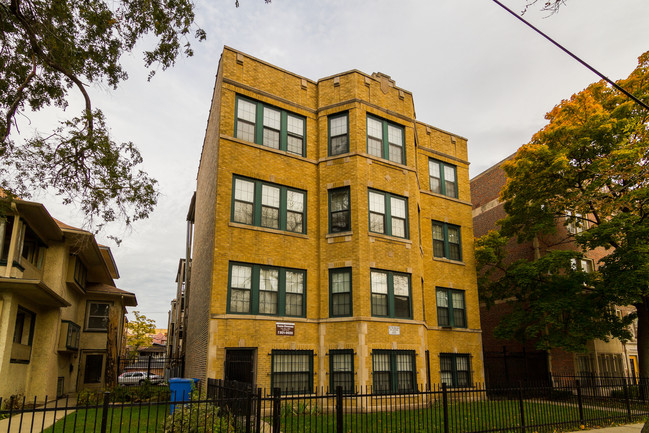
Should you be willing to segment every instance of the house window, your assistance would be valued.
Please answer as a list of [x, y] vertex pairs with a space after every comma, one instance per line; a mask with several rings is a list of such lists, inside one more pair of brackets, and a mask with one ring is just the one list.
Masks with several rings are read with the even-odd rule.
[[429, 185], [432, 192], [448, 196], [453, 198], [457, 198], [458, 194], [456, 170], [456, 166], [433, 159], [429, 159]]
[[233, 180], [233, 200], [231, 220], [234, 222], [304, 234], [306, 227], [305, 211], [306, 205], [306, 192], [282, 186], [235, 176]]
[[571, 268], [576, 271], [579, 271], [587, 273], [591, 273], [594, 271], [594, 267], [593, 260], [589, 259], [576, 259], [572, 258], [571, 261]]
[[86, 288], [87, 268], [83, 263], [78, 256], [75, 256], [74, 280], [80, 287], [84, 289]]
[[342, 387], [343, 393], [349, 394], [354, 392], [354, 354], [352, 349], [345, 349], [343, 350], [332, 350], [329, 352], [330, 370], [330, 392], [335, 392], [338, 386]]
[[24, 259], [39, 269], [42, 268], [45, 251], [45, 246], [40, 240], [29, 226], [24, 225], [24, 237], [21, 254]]
[[305, 155], [304, 138], [306, 134], [306, 122], [304, 117], [263, 103], [238, 96], [236, 103], [237, 117], [235, 123], [235, 136], [240, 139], [276, 149], [303, 156]]
[[576, 213], [571, 211], [567, 211], [568, 215], [567, 219], [568, 221], [566, 226], [569, 233], [575, 235], [583, 232], [583, 231], [588, 229], [588, 220], [580, 213]]
[[433, 244], [433, 256], [439, 258], [446, 258], [451, 260], [462, 261], [461, 247], [460, 227], [455, 225], [434, 221], [432, 222]]
[[373, 377], [373, 393], [410, 392], [415, 391], [416, 387], [415, 362], [415, 351], [391, 350], [374, 350], [372, 353]]
[[230, 268], [228, 313], [256, 314], [303, 317], [305, 313], [305, 287], [306, 271], [300, 270], [265, 266], [253, 264], [231, 263]]
[[271, 355], [272, 372], [271, 377], [271, 388], [279, 388], [283, 394], [308, 394], [312, 392], [313, 374], [313, 351], [307, 350], [272, 350]]
[[67, 349], [75, 350], [79, 348], [80, 330], [80, 326], [72, 322], [68, 321], [63, 321], [63, 323], [67, 323], [66, 344]]
[[28, 310], [21, 307], [18, 307], [16, 316], [12, 347], [11, 350], [10, 362], [15, 363], [29, 363], [31, 355], [31, 347], [33, 342], [36, 314]]
[[464, 291], [445, 288], [437, 288], [436, 296], [437, 298], [437, 306], [438, 326], [467, 328], [466, 316], [465, 295]]
[[84, 384], [90, 384], [101, 383], [102, 379], [103, 364], [104, 354], [87, 354], [85, 358], [84, 379]]
[[337, 317], [352, 316], [352, 298], [351, 294], [352, 286], [351, 268], [346, 268], [344, 269], [331, 269], [329, 273], [330, 279], [330, 317]]
[[94, 302], [88, 302], [88, 310], [85, 331], [106, 331], [108, 328], [110, 305], [110, 303], [104, 302]]
[[349, 187], [343, 187], [329, 190], [329, 225], [330, 223], [329, 232], [331, 233], [351, 231], [350, 204], [350, 191]]
[[466, 354], [446, 353], [442, 353], [440, 356], [440, 374], [441, 382], [451, 387], [465, 387], [470, 386], [471, 382], [470, 373], [470, 355]]
[[412, 317], [411, 311], [410, 292], [410, 275], [387, 271], [371, 270], [371, 307], [373, 316], [385, 317], [404, 318], [408, 319]]
[[408, 237], [407, 199], [399, 196], [393, 195], [389, 193], [373, 190], [369, 190], [368, 194], [369, 204], [369, 228], [370, 232], [381, 233], [388, 235], [404, 238]]
[[404, 139], [404, 130], [403, 126], [391, 123], [386, 120], [367, 115], [367, 150], [370, 155], [389, 160], [396, 163], [405, 164]]
[[332, 156], [347, 153], [349, 152], [348, 116], [348, 112], [334, 114], [328, 117], [329, 127], [329, 155]]

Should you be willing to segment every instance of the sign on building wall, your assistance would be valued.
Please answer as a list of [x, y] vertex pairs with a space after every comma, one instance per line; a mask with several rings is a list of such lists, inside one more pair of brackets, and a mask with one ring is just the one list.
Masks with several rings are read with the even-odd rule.
[[400, 335], [400, 326], [389, 326], [389, 335]]
[[293, 336], [294, 336], [295, 332], [295, 325], [294, 323], [284, 322], [276, 322], [276, 335]]

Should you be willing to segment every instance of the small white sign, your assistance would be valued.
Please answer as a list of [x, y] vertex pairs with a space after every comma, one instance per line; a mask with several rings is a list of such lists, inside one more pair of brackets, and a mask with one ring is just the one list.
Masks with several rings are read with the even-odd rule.
[[294, 336], [295, 334], [295, 323], [281, 322], [276, 322], [276, 335]]
[[389, 326], [389, 335], [400, 335], [400, 326]]

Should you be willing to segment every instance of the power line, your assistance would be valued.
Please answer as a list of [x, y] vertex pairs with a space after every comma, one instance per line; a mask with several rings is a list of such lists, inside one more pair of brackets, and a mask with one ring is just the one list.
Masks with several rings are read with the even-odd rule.
[[522, 22], [545, 38], [566, 53], [576, 60], [591, 71], [610, 84], [616, 89], [624, 94], [645, 109], [649, 111], [649, 106], [637, 98], [613, 81], [608, 78], [584, 61], [547, 35], [530, 23], [497, 0], [493, 0], [493, 1]]

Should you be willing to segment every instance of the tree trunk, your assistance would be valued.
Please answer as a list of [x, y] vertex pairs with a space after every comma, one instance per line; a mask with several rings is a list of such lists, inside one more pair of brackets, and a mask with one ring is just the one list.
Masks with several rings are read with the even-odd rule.
[[117, 370], [118, 366], [116, 365], [117, 351], [117, 325], [119, 322], [119, 313], [121, 309], [114, 306], [109, 309], [109, 317], [107, 330], [106, 353], [105, 384], [106, 388], [111, 388], [117, 385]]
[[637, 335], [637, 342], [639, 369], [639, 375], [643, 378], [649, 378], [649, 298], [644, 297], [642, 303], [635, 304], [637, 311], [638, 318]]

